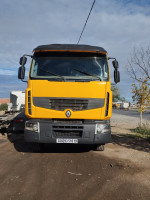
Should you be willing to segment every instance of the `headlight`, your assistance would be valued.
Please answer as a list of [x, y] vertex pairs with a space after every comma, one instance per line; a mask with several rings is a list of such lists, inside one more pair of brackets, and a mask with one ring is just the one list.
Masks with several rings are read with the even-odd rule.
[[95, 134], [98, 134], [108, 132], [110, 131], [110, 124], [96, 124], [95, 130]]
[[39, 122], [32, 122], [26, 121], [25, 128], [27, 130], [33, 131], [39, 133]]

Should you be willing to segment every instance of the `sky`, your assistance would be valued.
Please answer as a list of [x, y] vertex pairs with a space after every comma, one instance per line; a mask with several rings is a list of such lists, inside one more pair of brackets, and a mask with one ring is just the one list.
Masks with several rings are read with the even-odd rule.
[[[15, 90], [25, 90], [27, 85], [19, 80], [17, 77], [20, 57], [24, 54], [32, 54], [32, 51], [36, 46], [44, 44], [63, 43], [68, 44], [66, 43], [76, 44], [78, 40], [84, 24], [92, 4], [94, 0], [14, 0], [0, 0], [0, 98], [9, 98], [10, 91]], [[96, 0], [95, 4], [85, 30], [79, 44], [84, 44], [100, 46], [107, 50], [109, 57], [114, 57], [118, 60], [121, 77], [121, 81], [118, 85], [121, 96], [130, 101], [132, 100], [131, 85], [133, 82], [126, 71], [127, 63], [131, 56], [134, 48], [141, 48], [139, 47], [147, 48], [150, 44], [150, 0]], [[26, 72], [28, 71], [30, 63], [28, 60]], [[111, 73], [113, 72], [113, 68], [110, 62]]]

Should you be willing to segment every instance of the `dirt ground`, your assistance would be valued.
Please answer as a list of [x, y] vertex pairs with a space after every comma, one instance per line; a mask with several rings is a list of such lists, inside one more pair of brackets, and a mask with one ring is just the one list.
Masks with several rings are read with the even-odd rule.
[[24, 142], [23, 140], [23, 136], [19, 134], [15, 135], [11, 133], [7, 135], [0, 135], [0, 199], [3, 200], [55, 200], [72, 200], [76, 199], [87, 200], [140, 200], [150, 200], [150, 143], [147, 142], [141, 139], [134, 139], [125, 135], [130, 133], [130, 128], [134, 128], [138, 123], [136, 118], [123, 115], [113, 114], [111, 121], [113, 135], [112, 136], [113, 142], [105, 146], [105, 151], [101, 152], [96, 152], [90, 149], [92, 147], [63, 145], [56, 146], [56, 145], [47, 146], [43, 152], [39, 153], [34, 153], [31, 145]]

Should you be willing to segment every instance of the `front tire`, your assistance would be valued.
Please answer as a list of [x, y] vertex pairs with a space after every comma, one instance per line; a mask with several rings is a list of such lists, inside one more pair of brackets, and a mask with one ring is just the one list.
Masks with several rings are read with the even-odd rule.
[[105, 149], [105, 144], [100, 144], [102, 145], [96, 145], [94, 149], [96, 151], [104, 151]]

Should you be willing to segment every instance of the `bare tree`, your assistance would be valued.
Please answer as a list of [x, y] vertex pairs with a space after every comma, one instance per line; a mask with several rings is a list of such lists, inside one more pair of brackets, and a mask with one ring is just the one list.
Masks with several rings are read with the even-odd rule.
[[142, 114], [145, 109], [146, 111], [146, 107], [149, 105], [150, 105], [150, 71], [150, 46], [145, 49], [141, 47], [139, 48], [134, 48], [133, 53], [131, 56], [130, 60], [128, 62], [127, 70], [130, 76], [136, 83], [137, 84], [132, 84], [132, 89], [133, 97], [132, 95], [133, 100], [137, 102], [137, 105], [139, 109], [140, 117], [140, 126], [142, 126]]
[[145, 82], [143, 81], [148, 80], [147, 83], [147, 85], [150, 85], [150, 46], [149, 46], [145, 49], [141, 47], [139, 48], [134, 48], [133, 52], [129, 61], [128, 60], [127, 70], [131, 78], [136, 81], [141, 82]]

